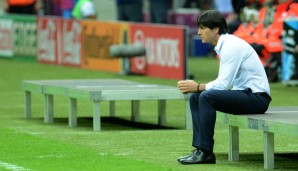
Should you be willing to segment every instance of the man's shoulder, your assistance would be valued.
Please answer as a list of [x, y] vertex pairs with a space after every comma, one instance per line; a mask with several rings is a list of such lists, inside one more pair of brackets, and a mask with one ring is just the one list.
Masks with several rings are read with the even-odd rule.
[[221, 39], [222, 39], [220, 44], [218, 47], [222, 50], [226, 52], [233, 53], [240, 53], [242, 50], [247, 49], [249, 44], [244, 40], [234, 35], [230, 34], [224, 34], [226, 35], [222, 35]]
[[225, 36], [224, 34], [224, 41], [229, 43], [226, 43], [230, 46], [234, 45], [235, 46], [243, 46], [244, 44], [248, 44], [246, 41], [234, 35], [230, 34], [226, 34]]
[[242, 39], [232, 34], [224, 34], [226, 35], [222, 35], [226, 37], [226, 39], [237, 40], [242, 40]]

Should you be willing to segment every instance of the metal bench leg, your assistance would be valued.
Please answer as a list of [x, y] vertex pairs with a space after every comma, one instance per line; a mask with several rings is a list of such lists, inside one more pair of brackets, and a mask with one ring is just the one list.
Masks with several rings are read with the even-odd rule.
[[239, 161], [239, 131], [238, 127], [229, 125], [229, 161]]
[[96, 131], [100, 131], [101, 129], [101, 125], [100, 110], [100, 102], [98, 101], [94, 101], [93, 108], [93, 130]]
[[190, 108], [189, 99], [186, 99], [185, 102], [185, 127], [188, 131], [189, 130], [193, 128], [192, 117]]
[[264, 168], [267, 169], [274, 169], [274, 135], [273, 133], [264, 131]]
[[115, 117], [116, 116], [115, 107], [115, 101], [109, 101], [109, 109], [110, 117]]
[[77, 127], [77, 99], [73, 98], [69, 98], [69, 106], [70, 104], [69, 108], [70, 106], [69, 113], [69, 127]]
[[44, 121], [46, 123], [53, 123], [54, 119], [53, 120], [54, 115], [53, 110], [53, 95], [45, 94], [45, 109], [44, 116], [45, 114], [44, 118], [45, 116]]
[[131, 112], [132, 112], [131, 116], [131, 120], [135, 122], [138, 122], [140, 119], [140, 100], [132, 100], [132, 104], [131, 108], [132, 106]]
[[166, 100], [158, 100], [158, 125], [162, 126], [166, 126]]
[[26, 119], [30, 119], [31, 117], [31, 92], [27, 91], [25, 91], [25, 117]]

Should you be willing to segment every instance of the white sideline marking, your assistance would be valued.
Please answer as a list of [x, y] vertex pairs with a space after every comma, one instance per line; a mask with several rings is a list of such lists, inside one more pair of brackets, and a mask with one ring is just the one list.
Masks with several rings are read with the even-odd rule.
[[282, 113], [280, 112], [285, 113], [293, 113], [298, 112], [298, 111], [266, 111], [269, 113]]
[[15, 165], [0, 161], [0, 169], [1, 167], [9, 170], [18, 171], [24, 171], [31, 170], [20, 166]]

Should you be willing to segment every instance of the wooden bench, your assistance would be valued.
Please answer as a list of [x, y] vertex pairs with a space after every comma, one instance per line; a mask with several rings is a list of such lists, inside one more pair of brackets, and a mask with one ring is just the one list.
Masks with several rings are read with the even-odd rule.
[[274, 169], [274, 133], [284, 134], [291, 136], [298, 136], [298, 107], [271, 107], [265, 114], [253, 115], [234, 115], [228, 114], [218, 115], [218, 120], [229, 126], [229, 161], [239, 161], [239, 127], [244, 128], [256, 130], [263, 131], [264, 139], [264, 169]]
[[184, 95], [178, 91], [176, 87], [152, 84], [148, 84], [118, 79], [106, 79], [86, 80], [30, 80], [22, 82], [22, 88], [25, 92], [25, 116], [27, 119], [31, 118], [31, 93], [39, 93], [44, 95], [45, 99], [44, 119], [45, 123], [54, 123], [54, 115], [53, 96], [63, 96], [69, 98], [69, 127], [77, 127], [77, 100], [82, 99], [86, 99], [93, 102], [93, 131], [101, 131], [100, 108], [100, 101], [109, 101], [109, 113], [111, 117], [115, 116], [115, 101], [120, 100], [131, 100], [131, 117], [132, 121], [139, 121], [140, 115], [140, 100], [158, 100], [158, 125], [166, 126], [166, 100], [175, 99], [180, 99], [185, 100], [185, 105], [186, 129], [192, 129], [192, 124], [189, 106], [189, 95]]

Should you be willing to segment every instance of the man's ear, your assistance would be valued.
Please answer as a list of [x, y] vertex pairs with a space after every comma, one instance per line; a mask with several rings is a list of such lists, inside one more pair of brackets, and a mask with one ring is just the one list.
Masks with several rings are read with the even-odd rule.
[[215, 34], [219, 34], [219, 28], [217, 27], [216, 26], [213, 30], [213, 31]]

